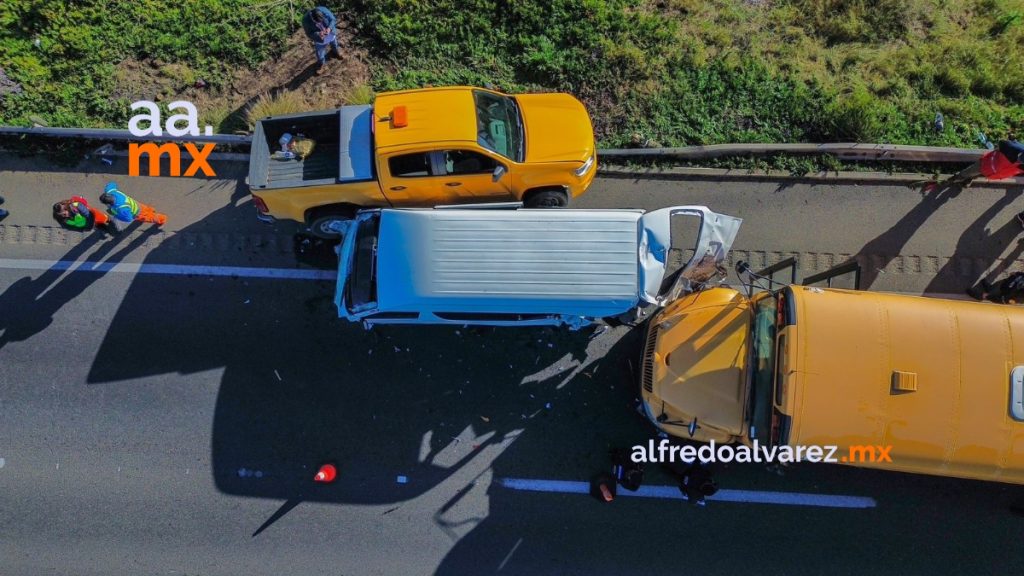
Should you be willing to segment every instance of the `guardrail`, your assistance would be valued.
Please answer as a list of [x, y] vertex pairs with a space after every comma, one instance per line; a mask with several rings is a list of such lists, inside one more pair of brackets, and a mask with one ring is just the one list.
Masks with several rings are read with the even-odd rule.
[[597, 150], [600, 158], [671, 158], [683, 160], [693, 160], [708, 159], [726, 156], [762, 156], [780, 153], [805, 155], [828, 154], [847, 160], [934, 162], [969, 163], [978, 159], [987, 150], [944, 147], [854, 143], [825, 143], [821, 144], [728, 144], [666, 148], [609, 149]]
[[29, 128], [0, 126], [0, 135], [6, 134], [15, 135], [31, 135], [60, 138], [75, 138], [112, 141], [168, 141], [241, 145], [251, 145], [252, 136], [244, 135], [215, 134], [206, 136], [183, 136], [179, 137], [168, 135], [139, 137], [126, 130], [78, 128], [33, 127]]
[[[829, 154], [844, 160], [969, 163], [978, 159], [986, 150], [944, 147], [859, 143], [825, 143], [819, 144], [805, 143], [789, 144], [772, 143], [768, 144], [725, 144], [668, 148], [599, 149], [597, 154], [604, 159], [610, 158], [637, 159], [668, 158], [683, 160], [697, 160], [731, 156], [762, 156], [781, 153], [803, 155]], [[23, 135], [34, 135], [48, 137], [122, 141], [170, 141], [224, 144], [245, 146], [251, 144], [252, 137], [248, 135], [215, 134], [207, 136], [157, 136], [138, 137], [125, 130], [78, 128], [33, 127], [29, 128], [0, 126], [0, 134]]]

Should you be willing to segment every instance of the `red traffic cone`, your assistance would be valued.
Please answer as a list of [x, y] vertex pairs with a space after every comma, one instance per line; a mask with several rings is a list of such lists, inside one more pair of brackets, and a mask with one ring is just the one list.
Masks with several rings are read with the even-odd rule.
[[317, 473], [314, 477], [314, 482], [326, 483], [330, 483], [334, 481], [337, 475], [337, 471], [335, 466], [331, 464], [323, 464]]

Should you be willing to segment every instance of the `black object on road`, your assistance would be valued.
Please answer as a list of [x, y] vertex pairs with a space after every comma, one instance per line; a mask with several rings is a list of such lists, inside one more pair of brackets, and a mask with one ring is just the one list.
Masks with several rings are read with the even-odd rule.
[[293, 247], [296, 258], [300, 262], [314, 267], [326, 269], [336, 268], [338, 263], [336, 247], [341, 241], [337, 239], [331, 240], [324, 239], [307, 234], [300, 233], [293, 235]]
[[644, 474], [644, 464], [631, 461], [629, 450], [620, 448], [614, 448], [610, 450], [613, 467], [612, 473], [618, 483], [625, 489], [633, 492], [637, 491], [643, 482]]
[[1024, 272], [1014, 272], [999, 282], [994, 284], [982, 279], [979, 284], [966, 290], [967, 294], [976, 300], [987, 300], [998, 303], [1011, 304], [1024, 303]]

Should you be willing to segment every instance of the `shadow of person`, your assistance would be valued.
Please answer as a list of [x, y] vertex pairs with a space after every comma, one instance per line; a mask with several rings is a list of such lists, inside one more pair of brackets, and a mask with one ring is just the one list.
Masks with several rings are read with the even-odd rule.
[[[285, 503], [259, 526], [247, 527], [246, 536], [259, 536], [303, 501], [371, 505], [398, 504], [420, 496], [468, 469], [485, 469], [496, 451], [503, 450], [516, 431], [531, 428], [546, 420], [543, 395], [553, 388], [547, 382], [579, 367], [589, 340], [588, 333], [535, 327], [473, 332], [460, 326], [383, 326], [367, 332], [360, 325], [339, 320], [333, 302], [334, 282], [322, 281], [138, 274], [125, 293], [89, 370], [88, 385], [103, 385], [156, 375], [219, 371], [210, 442], [212, 482], [218, 491], [235, 496], [276, 500]], [[236, 208], [232, 202], [178, 233], [206, 229], [205, 221], [227, 221]], [[317, 469], [324, 462], [336, 462], [339, 477], [331, 485], [312, 482]], [[146, 263], [169, 262], [183, 255], [160, 245], [146, 255]], [[148, 322], [155, 309], [174, 322]], [[220, 265], [235, 264], [214, 253]], [[202, 260], [202, 253], [189, 252], [191, 260]]]
[[[497, 457], [488, 471], [491, 479], [484, 495], [483, 481], [475, 477], [454, 490], [435, 515], [435, 523], [449, 535], [454, 545], [433, 573], [439, 576], [474, 574], [672, 574], [685, 565], [691, 573], [790, 573], [796, 565], [809, 573], [828, 572], [840, 556], [843, 563], [855, 563], [872, 549], [877, 559], [905, 558], [905, 542], [882, 539], [821, 554], [821, 547], [831, 542], [857, 542], [857, 536], [884, 523], [891, 532], [914, 531], [930, 541], [963, 515], [1005, 527], [978, 538], [972, 545], [996, 555], [1015, 540], [1014, 518], [991, 519], [1007, 499], [1005, 485], [856, 468], [847, 465], [801, 464], [790, 466], [785, 477], [766, 471], [763, 463], [719, 463], [717, 480], [724, 491], [802, 492], [867, 495], [878, 499], [877, 509], [861, 513], [848, 510], [710, 501], [705, 509], [672, 498], [621, 498], [607, 504], [583, 493], [559, 493], [552, 480], [584, 482], [596, 471], [609, 470], [608, 446], [626, 447], [645, 441], [653, 431], [630, 406], [639, 381], [628, 363], [640, 359], [642, 330], [633, 330], [588, 369], [589, 378], [581, 372], [563, 387], [585, 396], [559, 394], [556, 401], [574, 405], [521, 433], [515, 443]], [[931, 554], [912, 557], [913, 572], [932, 572], [937, 567], [971, 563], [956, 550], [939, 547]], [[644, 486], [676, 494], [676, 480], [655, 464], [646, 465]], [[737, 525], [756, 535], [763, 554], [735, 554]], [[805, 537], [793, 540], [793, 530], [802, 531]], [[513, 488], [526, 485], [529, 480], [530, 491]], [[677, 553], [682, 541], [686, 551]], [[921, 513], [929, 517], [922, 525]]]
[[[456, 575], [498, 572], [514, 574], [635, 573], [639, 560], [651, 555], [623, 554], [623, 550], [642, 550], [641, 542], [653, 535], [639, 524], [640, 515], [622, 516], [623, 509], [616, 510], [614, 522], [601, 513], [609, 510], [585, 495], [547, 494], [515, 491], [504, 486], [502, 480], [519, 479], [544, 483], [549, 480], [586, 481], [597, 471], [610, 470], [609, 448], [637, 445], [651, 437], [652, 429], [634, 408], [639, 389], [639, 367], [644, 330], [641, 326], [628, 331], [619, 329], [620, 338], [569, 379], [548, 381], [550, 399], [556, 410], [532, 427], [521, 432], [514, 443], [494, 460], [489, 471], [492, 476], [486, 494], [488, 515], [478, 517], [479, 504], [470, 504], [476, 479], [459, 488], [435, 514], [435, 522], [457, 543], [434, 573], [441, 575]], [[600, 543], [616, 542], [612, 547]], [[653, 474], [655, 465], [647, 466]]]
[[55, 314], [106, 273], [106, 266], [116, 264], [145, 242], [148, 233], [141, 234], [115, 253], [107, 257], [139, 224], [134, 222], [119, 235], [111, 237], [104, 242], [82, 262], [77, 262], [80, 257], [99, 243], [104, 235], [99, 231], [93, 231], [36, 279], [26, 276], [13, 283], [0, 297], [0, 308], [5, 311], [0, 317], [0, 348], [11, 342], [26, 340], [46, 329], [52, 322]]
[[855, 261], [861, 265], [861, 289], [866, 290], [870, 289], [881, 271], [895, 258], [899, 255], [906, 244], [916, 231], [940, 208], [949, 200], [959, 195], [960, 187], [947, 187], [941, 188], [933, 187], [925, 192], [920, 202], [904, 215], [889, 229], [864, 245], [859, 251], [843, 264]]
[[1007, 189], [1007, 193], [983, 211], [960, 235], [953, 253], [924, 290], [925, 294], [946, 293], [959, 293], [977, 283], [981, 276], [990, 266], [998, 260], [1007, 247], [1021, 232], [1021, 227], [1013, 217], [996, 231], [988, 232], [988, 226], [993, 218], [1011, 204], [1024, 193], [1024, 188]]
[[288, 81], [273, 87], [267, 90], [266, 94], [262, 93], [249, 98], [227, 115], [225, 122], [231, 119], [239, 119], [238, 122], [244, 124], [243, 119], [254, 104], [261, 98], [269, 97], [274, 99], [284, 93], [293, 92], [297, 90], [304, 84], [311, 79], [315, 77], [320, 64], [314, 59], [311, 63]]

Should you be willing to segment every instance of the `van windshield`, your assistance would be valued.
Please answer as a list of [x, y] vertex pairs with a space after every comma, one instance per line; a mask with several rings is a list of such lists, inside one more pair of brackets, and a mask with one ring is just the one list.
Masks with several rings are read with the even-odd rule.
[[474, 96], [477, 118], [478, 143], [485, 148], [517, 162], [522, 162], [524, 157], [523, 136], [523, 123], [517, 104], [513, 98], [479, 90], [474, 90]]
[[773, 379], [775, 364], [775, 343], [777, 328], [777, 298], [768, 295], [757, 302], [751, 329], [751, 363], [750, 376], [751, 381], [749, 405], [751, 430], [750, 432], [751, 440], [757, 439], [763, 445], [769, 444]]

